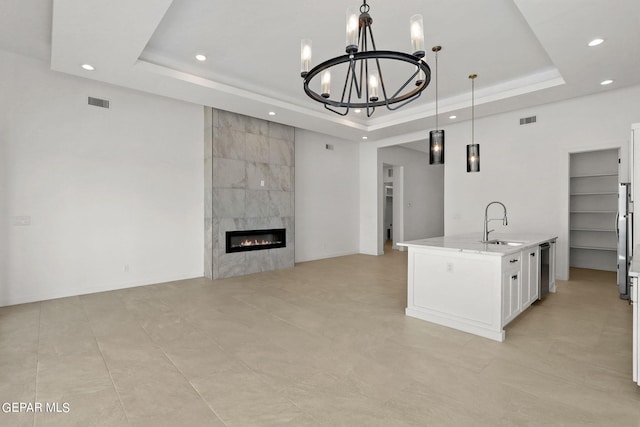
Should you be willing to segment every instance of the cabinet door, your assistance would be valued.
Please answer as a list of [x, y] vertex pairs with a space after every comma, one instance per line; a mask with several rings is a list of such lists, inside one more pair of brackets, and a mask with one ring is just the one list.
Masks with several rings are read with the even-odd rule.
[[529, 251], [523, 251], [522, 256], [521, 275], [519, 276], [520, 280], [520, 308], [522, 309], [526, 308], [529, 304], [529, 283], [528, 279], [530, 266], [528, 257]]
[[511, 299], [511, 305], [512, 315], [515, 317], [520, 312], [521, 306], [521, 300], [520, 296], [521, 284], [522, 280], [520, 272], [513, 272], [510, 277]]
[[520, 294], [521, 281], [520, 280], [520, 270], [512, 270], [510, 271], [503, 272], [502, 279], [502, 325], [504, 326], [519, 314], [521, 305]]
[[503, 327], [510, 320], [511, 316], [511, 303], [510, 286], [509, 279], [510, 273], [504, 271], [502, 274], [502, 323]]
[[540, 274], [539, 247], [527, 251], [527, 263], [528, 267], [527, 276], [528, 286], [527, 305], [532, 304], [539, 296], [539, 280]]

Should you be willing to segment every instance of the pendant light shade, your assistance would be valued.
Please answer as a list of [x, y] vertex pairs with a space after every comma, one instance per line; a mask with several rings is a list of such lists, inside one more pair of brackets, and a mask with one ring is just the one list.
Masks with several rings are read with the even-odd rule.
[[476, 144], [474, 138], [474, 121], [475, 117], [474, 106], [474, 82], [477, 75], [472, 73], [469, 77], [472, 83], [472, 122], [471, 120], [472, 128], [472, 143], [466, 146], [467, 162], [467, 172], [480, 172], [480, 148], [479, 144]]
[[444, 138], [445, 140], [444, 130], [432, 130], [429, 134], [429, 164], [444, 164]]
[[467, 172], [480, 172], [480, 144], [469, 144], [466, 146], [467, 160]]
[[435, 116], [436, 120], [436, 129], [429, 132], [429, 164], [444, 164], [444, 151], [445, 135], [444, 130], [438, 129], [438, 56], [438, 52], [443, 48], [440, 46], [435, 46], [431, 49], [435, 54], [435, 96], [436, 112]]

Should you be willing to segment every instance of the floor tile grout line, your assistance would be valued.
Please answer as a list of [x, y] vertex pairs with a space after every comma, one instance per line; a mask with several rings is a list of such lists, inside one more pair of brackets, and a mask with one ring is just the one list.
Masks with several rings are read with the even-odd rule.
[[[143, 332], [149, 339], [152, 344], [161, 352], [164, 357], [181, 375], [201, 400], [211, 411], [221, 423], [228, 427], [228, 424], [223, 419], [209, 403], [200, 393], [197, 389], [185, 375], [179, 367], [174, 363], [161, 345], [153, 339], [146, 329], [143, 324], [141, 324], [137, 316], [133, 314], [133, 318]], [[123, 296], [118, 293], [117, 296], [121, 301], [125, 310], [129, 313], [129, 310], [124, 303], [125, 302]], [[156, 298], [168, 307], [172, 312], [176, 313], [175, 309], [170, 305], [169, 305], [161, 298]], [[220, 348], [224, 350], [218, 342], [213, 339]]]
[[[195, 386], [186, 376], [182, 371], [171, 359], [164, 350], [148, 333], [144, 327], [138, 321], [138, 323], [152, 342], [160, 349], [163, 354], [189, 384], [203, 401], [207, 404], [215, 415], [227, 426], [223, 419], [200, 393]], [[263, 379], [259, 372], [258, 372], [241, 359], [236, 358], [233, 354], [214, 338], [210, 339], [226, 354], [234, 358], [247, 369], [258, 376], [259, 381], [275, 391], [272, 385]], [[311, 414], [301, 408], [292, 400], [285, 396], [281, 396], [304, 414], [309, 416], [315, 420], [316, 418]], [[165, 301], [162, 297], [156, 298], [171, 309], [174, 314], [180, 315], [181, 313]], [[262, 311], [261, 309], [252, 305], [233, 296], [230, 297], [252, 308]], [[207, 331], [195, 325], [194, 325], [197, 330], [206, 333]], [[276, 318], [278, 317], [268, 313], [267, 314]]]
[[229, 426], [224, 420], [217, 412], [213, 406], [203, 397], [199, 391], [192, 382], [188, 379], [184, 373], [171, 359], [159, 345], [158, 347], [162, 352], [165, 357], [180, 374], [199, 397], [217, 418], [221, 422], [226, 426]]
[[86, 319], [92, 334], [93, 339], [97, 347], [101, 357], [106, 370], [108, 374], [114, 390], [118, 399], [119, 404], [127, 421], [128, 425], [131, 425], [128, 414], [124, 406], [120, 393], [116, 384], [113, 378], [112, 374], [105, 357], [92, 325], [91, 321], [88, 315], [84, 302], [80, 296], [80, 299], [81, 304], [83, 313]]
[[[230, 297], [254, 309], [266, 314], [291, 326], [301, 331], [311, 335], [326, 339], [335, 343], [335, 339], [312, 331], [308, 331], [272, 313], [270, 313], [260, 307], [238, 298], [235, 295]], [[321, 422], [315, 416], [302, 408], [294, 401], [286, 396], [281, 396], [302, 412], [302, 414], [306, 415], [319, 422]], [[250, 366], [240, 359], [240, 362], [252, 372], [258, 375], [258, 379], [264, 384], [273, 389], [272, 385], [262, 378], [262, 375]], [[218, 344], [225, 352], [229, 353], [223, 346], [218, 343]], [[391, 397], [386, 401], [383, 404], [393, 399]], [[357, 393], [366, 397], [363, 393], [359, 392]], [[353, 371], [352, 367], [349, 371]]]

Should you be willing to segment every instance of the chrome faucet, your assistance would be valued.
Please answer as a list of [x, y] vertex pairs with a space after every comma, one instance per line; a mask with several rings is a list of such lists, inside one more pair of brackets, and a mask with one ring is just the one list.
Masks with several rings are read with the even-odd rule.
[[488, 230], [488, 225], [489, 221], [496, 220], [500, 220], [500, 218], [488, 219], [488, 211], [489, 207], [493, 204], [501, 204], [504, 210], [504, 215], [502, 219], [504, 226], [508, 225], [507, 215], [507, 211], [506, 206], [502, 203], [498, 201], [492, 201], [486, 206], [485, 211], [483, 238], [482, 242], [486, 244], [489, 240], [489, 233], [496, 230]]

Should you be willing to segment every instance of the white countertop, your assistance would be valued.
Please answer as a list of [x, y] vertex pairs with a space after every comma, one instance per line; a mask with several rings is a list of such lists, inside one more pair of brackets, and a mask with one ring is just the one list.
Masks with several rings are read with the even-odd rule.
[[397, 244], [399, 246], [419, 248], [430, 248], [442, 250], [485, 254], [502, 256], [521, 251], [522, 249], [557, 239], [557, 236], [545, 234], [529, 233], [492, 233], [488, 236], [490, 240], [502, 240], [514, 242], [521, 242], [523, 245], [513, 246], [501, 245], [482, 243], [482, 233], [473, 233], [460, 235], [443, 236], [402, 242]]

